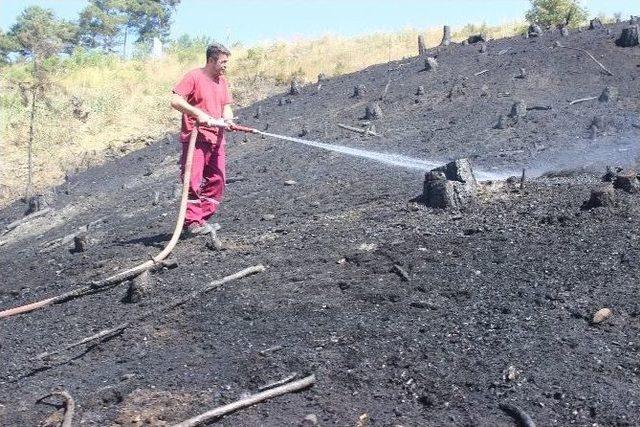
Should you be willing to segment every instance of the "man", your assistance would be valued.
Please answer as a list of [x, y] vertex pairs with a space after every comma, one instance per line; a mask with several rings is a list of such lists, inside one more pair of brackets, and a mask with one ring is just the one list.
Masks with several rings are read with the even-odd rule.
[[[208, 46], [206, 52], [206, 66], [188, 72], [173, 89], [171, 106], [182, 113], [182, 123], [180, 139], [182, 143], [181, 170], [181, 179], [190, 179], [188, 201], [184, 227], [190, 235], [208, 234], [215, 230], [206, 222], [215, 212], [222, 199], [225, 183], [225, 172], [224, 129], [229, 130], [233, 123], [232, 100], [227, 81], [224, 75], [230, 54], [229, 50], [221, 44], [214, 43]], [[193, 157], [191, 177], [184, 177], [184, 173], [189, 137], [196, 122], [200, 125]]]

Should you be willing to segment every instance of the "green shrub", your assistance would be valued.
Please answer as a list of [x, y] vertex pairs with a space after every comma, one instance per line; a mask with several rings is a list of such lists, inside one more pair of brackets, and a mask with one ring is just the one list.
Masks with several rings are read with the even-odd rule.
[[531, 0], [531, 9], [526, 13], [525, 17], [530, 23], [545, 26], [566, 25], [570, 27], [575, 27], [579, 26], [585, 22], [587, 18], [587, 10], [576, 0]]

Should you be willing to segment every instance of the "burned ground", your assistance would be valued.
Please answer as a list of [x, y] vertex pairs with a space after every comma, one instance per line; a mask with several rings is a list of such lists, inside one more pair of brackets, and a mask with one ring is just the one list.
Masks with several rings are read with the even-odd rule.
[[[242, 122], [269, 131], [313, 140], [439, 161], [470, 157], [476, 169], [501, 179], [527, 167], [526, 186], [498, 181], [484, 185], [478, 203], [460, 212], [432, 209], [418, 202], [425, 171], [399, 168], [287, 142], [237, 134], [228, 138], [228, 174], [232, 179], [217, 218], [225, 250], [211, 252], [200, 239], [181, 240], [171, 257], [180, 266], [152, 274], [150, 291], [136, 304], [122, 302], [127, 285], [1, 321], [0, 418], [3, 425], [36, 425], [53, 411], [35, 401], [59, 386], [71, 392], [78, 406], [76, 420], [87, 425], [168, 425], [232, 400], [294, 373], [317, 375], [317, 384], [304, 392], [282, 396], [221, 419], [222, 425], [299, 425], [307, 414], [316, 414], [319, 425], [354, 425], [360, 415], [367, 412], [373, 425], [512, 425], [513, 420], [498, 407], [500, 403], [516, 404], [541, 425], [640, 425], [640, 302], [637, 297], [640, 255], [640, 194], [616, 190], [610, 206], [585, 209], [592, 188], [600, 184], [605, 165], [637, 167], [640, 49], [614, 45], [623, 24], [561, 37], [560, 32], [529, 39], [517, 38], [489, 41], [483, 54], [478, 44], [429, 50], [427, 54], [437, 56], [438, 67], [426, 72], [424, 58], [410, 58], [302, 87], [300, 94], [275, 97], [256, 105], [239, 112]], [[168, 241], [176, 211], [177, 144], [173, 135], [142, 150], [80, 174], [47, 198], [53, 211], [0, 236], [0, 302], [2, 309], [54, 295], [148, 259]], [[116, 325], [223, 276], [262, 262], [266, 272], [225, 285], [179, 308], [142, 321], [103, 343], [73, 349], [46, 363], [31, 358]], [[337, 123], [361, 127], [366, 105], [378, 101], [383, 116], [371, 121], [382, 138], [367, 137], [336, 127]], [[73, 243], [47, 245], [96, 220], [88, 232], [85, 252], [72, 253]], [[570, 106], [568, 101], [600, 95], [607, 85], [619, 89], [618, 102], [585, 101]], [[588, 50], [615, 75], [610, 77], [582, 52], [554, 47], [555, 42]], [[26, 205], [17, 203], [2, 211], [4, 225], [22, 216]], [[507, 117], [516, 100], [531, 108], [523, 119]], [[614, 316], [596, 326], [590, 322], [594, 313], [607, 306]], [[364, 85], [364, 94], [352, 97], [356, 85]], [[496, 126], [505, 115], [503, 130]]]

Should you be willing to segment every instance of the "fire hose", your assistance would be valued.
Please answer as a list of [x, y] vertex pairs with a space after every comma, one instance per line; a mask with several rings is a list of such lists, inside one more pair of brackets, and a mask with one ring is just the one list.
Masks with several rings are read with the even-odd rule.
[[[32, 311], [49, 305], [61, 303], [82, 296], [97, 292], [111, 287], [126, 280], [132, 279], [145, 271], [163, 265], [163, 260], [171, 253], [179, 238], [185, 218], [188, 192], [189, 188], [189, 180], [183, 180], [182, 194], [177, 222], [171, 239], [162, 251], [151, 259], [136, 266], [99, 281], [95, 281], [87, 285], [54, 297], [6, 310], [0, 312], [0, 319]], [[391, 155], [384, 153], [370, 152], [353, 148], [334, 145], [260, 131], [256, 129], [235, 124], [232, 124], [226, 128], [231, 131], [251, 133], [299, 143], [318, 148], [371, 159], [389, 164], [422, 169], [435, 167], [436, 164], [417, 159], [413, 159], [398, 155]], [[199, 129], [196, 125], [190, 136], [184, 172], [184, 176], [190, 176], [194, 149]]]
[[[194, 148], [198, 134], [198, 126], [196, 125], [192, 131], [189, 139], [183, 177], [182, 192], [176, 224], [171, 238], [162, 251], [147, 261], [102, 280], [94, 282], [90, 284], [67, 292], [57, 296], [45, 299], [32, 303], [8, 309], [0, 312], [0, 319], [33, 311], [47, 306], [64, 302], [74, 298], [96, 292], [137, 276], [147, 270], [151, 269], [155, 266], [159, 265], [171, 252], [175, 246], [180, 236], [182, 229], [186, 213], [187, 200], [189, 191], [189, 179], [184, 177], [189, 177], [191, 173]], [[234, 124], [229, 126], [229, 130], [251, 133], [260, 133], [255, 129]]]

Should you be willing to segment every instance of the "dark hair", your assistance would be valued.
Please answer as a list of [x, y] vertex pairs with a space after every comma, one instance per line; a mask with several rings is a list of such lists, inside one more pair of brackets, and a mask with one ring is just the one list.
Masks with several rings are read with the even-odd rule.
[[229, 56], [231, 53], [224, 45], [217, 43], [212, 43], [207, 47], [206, 52], [206, 59], [208, 63], [209, 58], [213, 58], [216, 62], [219, 57], [222, 54]]

